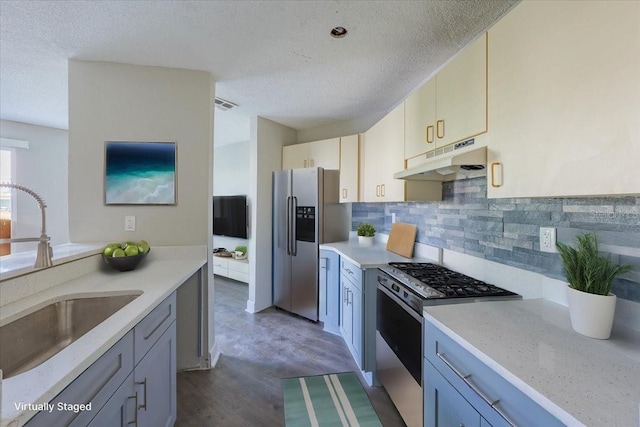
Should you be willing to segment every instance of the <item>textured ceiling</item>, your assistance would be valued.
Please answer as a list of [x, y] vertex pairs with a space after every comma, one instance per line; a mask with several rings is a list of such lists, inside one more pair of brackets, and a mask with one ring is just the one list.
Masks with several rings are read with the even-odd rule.
[[[210, 71], [217, 82], [216, 95], [239, 105], [235, 115], [259, 115], [296, 129], [308, 129], [331, 122], [384, 113], [401, 100], [456, 52], [513, 6], [518, 0], [380, 1], [3, 1], [0, 5], [0, 118], [66, 129], [68, 125], [67, 86], [67, 59], [94, 60]], [[343, 39], [332, 39], [328, 32], [335, 26], [345, 26], [350, 33]], [[224, 123], [222, 114], [217, 114], [216, 125]]]

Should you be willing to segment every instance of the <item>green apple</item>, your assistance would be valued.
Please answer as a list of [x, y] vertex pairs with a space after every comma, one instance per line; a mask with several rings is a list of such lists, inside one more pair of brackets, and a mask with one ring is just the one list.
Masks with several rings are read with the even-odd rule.
[[150, 247], [148, 243], [146, 241], [142, 240], [138, 243], [138, 246], [140, 253], [145, 253], [149, 251]]
[[126, 256], [124, 249], [118, 248], [114, 250], [112, 254], [113, 257], [122, 257]]
[[126, 248], [124, 250], [125, 255], [128, 256], [133, 256], [138, 255], [139, 252], [138, 249], [137, 245], [132, 244], [128, 244]]
[[108, 257], [112, 256], [113, 252], [114, 252], [115, 248], [111, 246], [106, 246], [103, 251], [103, 255]]

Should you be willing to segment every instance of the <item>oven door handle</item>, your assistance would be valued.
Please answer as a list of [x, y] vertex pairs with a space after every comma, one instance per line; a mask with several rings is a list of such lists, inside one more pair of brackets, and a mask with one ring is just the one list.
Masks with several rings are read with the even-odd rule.
[[403, 301], [382, 285], [378, 285], [377, 288], [390, 298], [417, 321], [422, 323], [422, 317], [412, 309]]

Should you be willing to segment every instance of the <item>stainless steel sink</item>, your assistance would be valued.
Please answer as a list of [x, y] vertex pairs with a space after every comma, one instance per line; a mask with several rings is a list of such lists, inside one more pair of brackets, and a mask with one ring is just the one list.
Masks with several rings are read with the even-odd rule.
[[95, 297], [70, 299], [50, 304], [36, 311], [0, 327], [0, 368], [5, 379], [17, 375], [41, 364], [78, 339], [140, 295], [123, 295], [119, 296]]

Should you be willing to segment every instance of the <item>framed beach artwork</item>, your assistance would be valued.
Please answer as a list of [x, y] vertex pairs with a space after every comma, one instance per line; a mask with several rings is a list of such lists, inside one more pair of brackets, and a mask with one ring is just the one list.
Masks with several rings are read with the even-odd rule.
[[105, 141], [105, 167], [104, 196], [106, 205], [175, 205], [177, 184], [176, 179], [177, 151], [175, 142], [139, 142]]

